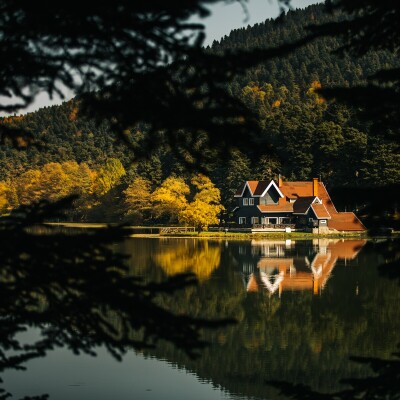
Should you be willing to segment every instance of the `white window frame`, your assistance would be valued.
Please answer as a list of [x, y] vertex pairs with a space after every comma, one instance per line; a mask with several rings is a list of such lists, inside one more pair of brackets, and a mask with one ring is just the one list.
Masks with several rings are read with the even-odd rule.
[[254, 205], [254, 198], [250, 198], [249, 197], [248, 202], [249, 207], [250, 205]]
[[242, 225], [246, 224], [246, 217], [239, 217], [239, 224]]
[[251, 217], [251, 223], [254, 224], [259, 224], [259, 217]]
[[248, 206], [249, 200], [248, 198], [243, 198], [243, 206]]

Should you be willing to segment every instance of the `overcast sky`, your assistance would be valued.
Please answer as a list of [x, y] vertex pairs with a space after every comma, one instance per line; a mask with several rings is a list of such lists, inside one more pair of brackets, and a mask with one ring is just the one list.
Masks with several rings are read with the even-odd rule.
[[[224, 36], [229, 34], [231, 30], [265, 21], [266, 19], [275, 18], [279, 15], [279, 6], [277, 0], [248, 0], [247, 5], [247, 14], [243, 9], [239, 2], [235, 2], [231, 4], [227, 4], [221, 3], [216, 5], [211, 8], [212, 13], [210, 17], [200, 20], [206, 27], [206, 45], [211, 45], [214, 40], [218, 40]], [[57, 99], [49, 100], [47, 93], [37, 97], [34, 104], [20, 113], [24, 113], [34, 111], [44, 106], [61, 103], [62, 99]], [[292, 8], [304, 8], [311, 4], [321, 2], [321, 0], [291, 0]], [[74, 95], [71, 93], [66, 93], [66, 101]]]
[[[276, 18], [280, 12], [277, 0], [249, 0], [246, 4], [248, 11], [248, 15], [244, 12], [242, 7], [239, 2], [228, 4], [220, 3], [211, 8], [213, 14], [206, 19], [200, 20], [206, 27], [206, 45], [212, 44], [213, 40], [218, 40], [224, 36], [229, 34], [231, 30], [258, 23], [263, 22], [267, 19]], [[309, 5], [321, 2], [321, 0], [291, 0], [292, 8], [304, 8]]]

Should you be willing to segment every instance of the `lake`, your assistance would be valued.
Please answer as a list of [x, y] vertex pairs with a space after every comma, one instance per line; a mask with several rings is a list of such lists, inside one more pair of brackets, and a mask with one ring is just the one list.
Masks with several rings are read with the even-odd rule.
[[[63, 348], [57, 348], [44, 357], [27, 362], [27, 371], [6, 371], [2, 376], [6, 389], [17, 398], [48, 393], [51, 399], [165, 399], [265, 399], [278, 398], [277, 392], [267, 382], [275, 380], [306, 384], [319, 391], [330, 392], [343, 388], [339, 380], [348, 377], [364, 377], [371, 373], [367, 368], [348, 359], [350, 355], [389, 357], [396, 347], [400, 325], [399, 294], [397, 282], [380, 276], [376, 267], [386, 262], [384, 255], [364, 240], [335, 240], [319, 239], [303, 241], [240, 240], [212, 240], [188, 238], [130, 238], [115, 246], [114, 250], [126, 253], [130, 274], [142, 276], [146, 281], [159, 281], [178, 273], [194, 273], [198, 277], [199, 285], [186, 288], [172, 295], [160, 296], [159, 301], [176, 312], [209, 319], [232, 317], [238, 320], [236, 324], [204, 331], [203, 336], [211, 344], [202, 351], [200, 357], [192, 359], [168, 342], [160, 342], [156, 348], [139, 351], [129, 350], [121, 362], [117, 361], [102, 347], [96, 348], [97, 356], [75, 355]], [[33, 329], [22, 335], [24, 340], [30, 341], [39, 333]]]

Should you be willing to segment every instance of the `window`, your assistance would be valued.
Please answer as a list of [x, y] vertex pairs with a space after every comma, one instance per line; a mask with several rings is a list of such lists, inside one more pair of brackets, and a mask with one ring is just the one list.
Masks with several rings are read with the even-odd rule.
[[268, 223], [271, 224], [277, 224], [277, 218], [268, 218]]
[[251, 220], [252, 224], [259, 224], [259, 217], [252, 217]]
[[248, 204], [250, 205], [254, 205], [254, 198], [250, 198], [247, 200], [249, 200]]
[[243, 198], [243, 206], [247, 206], [248, 204], [248, 200], [250, 199], [246, 198]]
[[239, 224], [246, 224], [246, 217], [239, 217]]
[[326, 225], [327, 223], [327, 221], [325, 220], [320, 220], [320, 225]]

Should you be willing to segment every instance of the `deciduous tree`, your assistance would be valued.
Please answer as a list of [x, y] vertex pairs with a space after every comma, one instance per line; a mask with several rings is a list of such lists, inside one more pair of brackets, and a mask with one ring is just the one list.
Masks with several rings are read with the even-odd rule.
[[187, 201], [186, 196], [191, 192], [189, 187], [182, 178], [172, 176], [163, 181], [160, 187], [153, 192], [152, 196], [154, 207], [155, 217], [168, 216], [170, 222], [177, 222], [179, 213], [187, 207]]

